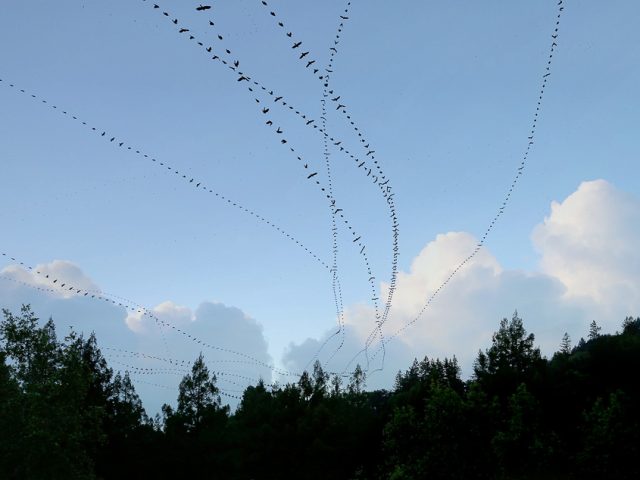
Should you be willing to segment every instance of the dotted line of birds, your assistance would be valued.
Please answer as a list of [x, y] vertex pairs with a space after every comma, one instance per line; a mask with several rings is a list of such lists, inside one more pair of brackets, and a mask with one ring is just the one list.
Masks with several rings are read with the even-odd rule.
[[[362, 132], [352, 119], [345, 105], [341, 104], [341, 96], [329, 89], [331, 73], [333, 73], [333, 62], [340, 40], [341, 33], [344, 26], [344, 22], [349, 19], [349, 8], [352, 2], [348, 1], [340, 20], [336, 36], [330, 51], [330, 60], [328, 65], [325, 69], [325, 74], [317, 77], [323, 84], [324, 91], [336, 96], [330, 100], [337, 103], [337, 110], [344, 114], [357, 135], [360, 142], [366, 149], [378, 173], [378, 177], [385, 181], [386, 177], [380, 165], [375, 159], [375, 151], [370, 149], [370, 142], [363, 136]], [[392, 264], [391, 278], [384, 312], [382, 316], [381, 325], [385, 322], [389, 313], [396, 287], [397, 269], [398, 245], [398, 224], [395, 203], [392, 199], [388, 204], [391, 213], [393, 237], [393, 248], [394, 254]], [[293, 39], [294, 34], [286, 29], [283, 21], [279, 20], [277, 24], [293, 42], [292, 49], [299, 49], [304, 41]], [[327, 139], [326, 119], [323, 119], [321, 131]], [[311, 52], [303, 50], [298, 59], [304, 60]], [[277, 20], [279, 16], [274, 10], [269, 10], [270, 16]], [[393, 191], [389, 184], [382, 191], [389, 194]], [[316, 63], [314, 59], [307, 63], [306, 68]], [[268, 3], [264, 0], [259, 0], [264, 7], [268, 7]], [[315, 67], [312, 73], [317, 74], [319, 70]], [[323, 117], [326, 117], [326, 109], [323, 107]], [[366, 346], [367, 348], [372, 340], [368, 338]], [[359, 167], [362, 167], [358, 159]]]
[[[69, 282], [39, 271], [10, 255], [5, 252], [0, 252], [0, 255], [8, 259], [21, 266], [30, 272], [50, 281], [52, 285], [56, 285], [57, 290], [53, 290], [23, 282], [16, 280], [15, 281], [23, 284], [28, 287], [44, 292], [51, 291], [58, 293], [63, 292], [70, 293], [84, 297], [102, 301], [106, 303], [129, 309], [130, 305], [126, 302], [109, 298], [104, 293], [100, 294], [92, 293], [76, 286]], [[214, 345], [204, 341], [169, 322], [163, 320], [152, 313], [147, 309], [137, 309], [136, 313], [154, 318], [158, 323], [171, 329], [195, 343], [210, 349], [239, 356], [251, 361], [256, 365], [267, 368], [281, 375], [299, 377], [302, 373], [293, 373], [258, 360], [250, 355], [227, 348]]]
[[[167, 369], [148, 367], [142, 367], [128, 364], [114, 359], [108, 355], [105, 357], [113, 364], [119, 365], [124, 367], [131, 373], [147, 375], [175, 375], [184, 376], [192, 372], [188, 369]], [[215, 375], [217, 380], [221, 380], [241, 388], [244, 388], [248, 385], [242, 385], [225, 377], [235, 377], [249, 382], [249, 384], [257, 384], [258, 380], [247, 376], [225, 372], [213, 371], [209, 372]], [[222, 377], [218, 379], [217, 376]]]
[[[327, 192], [327, 188], [320, 181], [317, 170], [307, 175], [308, 180], [313, 180], [325, 195], [335, 214], [340, 213], [340, 218], [351, 232], [354, 238], [352, 243], [357, 243], [369, 276], [369, 282], [372, 293], [371, 301], [373, 302], [376, 313], [376, 321], [379, 322], [379, 313], [378, 298], [373, 274], [365, 249], [365, 244], [361, 236], [354, 230], [345, 216], [343, 209], [338, 207], [334, 198]], [[178, 33], [189, 33], [189, 39], [194, 40], [210, 54], [213, 50], [213, 46], [207, 46], [196, 38], [189, 28], [181, 27], [181, 22], [167, 11], [160, 8], [155, 2], [152, 7], [159, 10], [165, 18], [169, 19], [173, 25], [177, 25]], [[267, 91], [265, 87], [244, 73], [238, 70], [240, 61], [236, 60], [232, 64], [214, 54], [212, 59], [221, 61], [239, 76], [238, 82], [246, 81], [260, 87], [263, 91]], [[302, 156], [298, 154], [285, 137], [281, 137], [279, 142], [283, 145], [289, 144], [289, 149], [303, 165], [306, 170], [310, 166], [304, 162]], [[276, 128], [272, 119], [267, 117], [266, 125], [275, 128], [275, 133], [281, 136], [284, 132], [280, 126]], [[276, 103], [280, 101], [282, 105], [288, 106], [281, 95], [274, 98]], [[262, 107], [262, 113], [266, 115], [270, 112], [270, 107]], [[248, 86], [248, 90], [254, 95], [254, 87]], [[302, 114], [296, 109], [296, 113], [306, 119], [306, 115]], [[259, 97], [254, 97], [256, 103], [261, 104]], [[307, 125], [311, 125], [315, 120], [307, 120]], [[218, 35], [218, 40], [223, 41], [223, 35]], [[231, 55], [231, 50], [226, 49], [227, 55]], [[342, 142], [338, 141], [333, 144], [339, 146]], [[209, 20], [210, 27], [216, 24]], [[269, 91], [269, 95], [274, 96], [273, 91]], [[294, 110], [293, 106], [288, 105], [290, 109]], [[317, 129], [317, 124], [312, 126]]]
[[78, 117], [38, 96], [0, 78], [0, 84], [5, 85], [45, 105], [78, 122], [82, 125], [88, 128], [106, 141], [113, 144], [119, 148], [130, 151], [173, 174], [176, 178], [184, 181], [191, 186], [203, 192], [211, 194], [217, 199], [230, 206], [234, 207], [258, 220], [274, 229], [301, 248], [309, 255], [327, 270], [331, 269], [322, 259], [295, 237], [273, 222], [265, 217], [218, 192], [209, 187], [202, 181], [183, 173], [176, 168], [167, 163], [156, 158], [129, 144], [124, 140], [101, 129], [90, 125]]
[[[342, 293], [338, 280], [338, 285], [340, 300], [340, 307], [337, 318], [339, 325], [338, 331], [328, 336], [309, 361], [305, 369], [316, 359], [332, 339], [338, 335], [341, 336], [338, 346], [324, 363], [325, 368], [335, 355], [341, 350], [344, 345], [345, 336], [344, 323], [344, 313], [342, 301]], [[332, 191], [330, 154], [328, 136], [323, 136], [323, 149], [329, 182], [330, 191]], [[321, 100], [321, 107], [322, 113], [321, 118], [323, 130], [327, 131], [327, 99], [329, 95], [327, 86], [323, 86], [323, 97]], [[326, 83], [329, 82], [330, 75], [334, 58], [337, 52], [336, 48], [331, 48], [327, 66]], [[337, 230], [335, 222], [335, 218], [332, 217], [333, 238], [334, 252], [334, 265], [337, 269], [336, 261], [337, 255]], [[338, 44], [343, 25], [341, 21], [340, 25], [336, 34], [334, 43]], [[347, 18], [348, 10], [351, 3], [349, 0], [341, 18]], [[294, 42], [293, 48], [297, 48], [302, 42]], [[265, 0], [260, 2], [267, 7]], [[335, 293], [335, 280], [333, 286]], [[272, 11], [272, 16], [276, 16]], [[282, 26], [281, 21], [278, 25]], [[290, 37], [292, 35], [286, 34]]]
[[[563, 0], [557, 2], [557, 12], [554, 29], [551, 35], [551, 43], [550, 50], [542, 79], [542, 83], [537, 100], [536, 108], [534, 113], [526, 147], [521, 161], [516, 171], [515, 175], [499, 209], [489, 224], [473, 252], [458, 265], [454, 269], [441, 285], [434, 291], [420, 311], [412, 320], [399, 329], [387, 339], [387, 343], [399, 335], [410, 326], [417, 322], [438, 295], [448, 284], [462, 268], [473, 259], [484, 244], [486, 239], [498, 220], [503, 214], [511, 198], [513, 192], [525, 169], [531, 149], [534, 144], [536, 129], [544, 95], [548, 81], [551, 75], [551, 68], [553, 56], [558, 45], [557, 42], [561, 17], [564, 10]], [[372, 358], [374, 358], [380, 350], [379, 348]]]
[[[394, 236], [392, 278], [390, 282], [390, 292], [395, 291], [397, 266], [397, 258], [399, 254], [398, 239], [399, 227], [392, 190], [388, 179], [382, 174], [376, 175], [373, 168], [368, 168], [366, 159], [362, 161], [342, 146], [342, 141], [331, 136], [310, 117], [286, 102], [284, 96], [277, 94], [247, 74], [239, 70], [240, 60], [226, 60], [215, 53], [211, 59], [222, 63], [237, 75], [237, 82], [247, 82], [247, 89], [254, 95], [254, 86], [274, 99], [274, 103], [287, 107], [305, 121], [305, 125], [318, 130], [343, 152], [358, 164], [358, 168], [365, 166], [366, 177], [371, 177], [374, 184], [378, 184], [383, 196], [390, 207]], [[189, 34], [188, 39], [205, 49], [207, 53], [211, 53], [215, 50], [212, 45], [207, 46], [192, 33], [190, 28], [179, 26], [178, 33]], [[180, 21], [176, 18], [171, 19], [172, 15], [167, 11], [161, 8], [157, 3], [153, 3], [153, 8], [161, 11], [162, 15], [175, 25], [181, 25]], [[355, 126], [354, 122], [344, 109], [344, 105], [338, 104], [338, 110], [342, 109], [350, 123]], [[376, 151], [368, 150], [366, 156], [372, 159]], [[232, 54], [231, 49], [224, 49], [227, 56]], [[273, 126], [273, 121], [269, 119], [265, 124]], [[264, 106], [263, 113], [267, 113], [271, 110]], [[224, 37], [218, 33], [218, 40], [222, 41]], [[216, 24], [209, 20], [210, 28]], [[364, 149], [369, 149], [369, 144], [363, 145]], [[288, 141], [283, 138], [280, 142], [284, 144]], [[374, 165], [379, 169], [378, 163], [374, 160]], [[255, 102], [261, 103], [260, 99], [256, 97]], [[374, 287], [374, 298], [377, 300]], [[361, 131], [357, 136], [362, 137]], [[331, 99], [336, 102], [340, 99]], [[385, 307], [385, 312], [389, 310]]]

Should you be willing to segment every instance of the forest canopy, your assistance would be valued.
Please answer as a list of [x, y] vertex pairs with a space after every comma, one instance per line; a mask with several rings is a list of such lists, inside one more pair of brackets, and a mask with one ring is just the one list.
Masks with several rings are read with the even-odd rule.
[[464, 381], [456, 358], [415, 360], [405, 371], [398, 373], [392, 390], [367, 391], [364, 371], [357, 367], [348, 383], [326, 373], [319, 361], [295, 383], [268, 386], [261, 382], [246, 388], [235, 411], [222, 403], [216, 377], [200, 353], [179, 385], [176, 404], [163, 406], [161, 415], [147, 416], [129, 373], [114, 372], [105, 359], [94, 334], [87, 337], [72, 331], [60, 339], [52, 319], [42, 323], [27, 305], [18, 312], [3, 310], [0, 334], [0, 477], [11, 479], [132, 478], [397, 479], [432, 479], [637, 478], [640, 473], [637, 457], [640, 452], [640, 386], [637, 375], [640, 365], [640, 318], [627, 317], [616, 334], [604, 334], [595, 321], [574, 347], [567, 333], [559, 341], [559, 349], [549, 360], [543, 356], [517, 314], [500, 322], [489, 346], [477, 354], [472, 377]]

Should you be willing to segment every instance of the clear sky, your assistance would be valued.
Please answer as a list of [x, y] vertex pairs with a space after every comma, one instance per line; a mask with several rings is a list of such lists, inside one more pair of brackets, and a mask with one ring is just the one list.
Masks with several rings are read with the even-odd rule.
[[[191, 361], [201, 349], [231, 383], [219, 382], [230, 394], [247, 383], [242, 377], [278, 378], [252, 359], [299, 372], [338, 324], [331, 273], [297, 243], [332, 265], [332, 209], [320, 187], [330, 185], [337, 204], [357, 234], [353, 236], [338, 217], [337, 263], [346, 332], [343, 346], [326, 366], [339, 372], [361, 347], [375, 323], [370, 277], [384, 305], [393, 259], [392, 224], [387, 203], [361, 163], [371, 150], [393, 189], [399, 227], [398, 287], [383, 334], [388, 336], [416, 317], [427, 299], [474, 248], [502, 204], [526, 150], [559, 12], [557, 1], [421, 2], [270, 0], [265, 8], [260, 0], [210, 1], [210, 10], [198, 11], [199, 2], [164, 0], [157, 4], [141, 0], [3, 2], [0, 14], [0, 251], [69, 282], [130, 299], [206, 342], [248, 355], [253, 359], [201, 346], [171, 328], [161, 336], [154, 321], [120, 307], [77, 295], [41, 291], [28, 287], [59, 288], [48, 279], [22, 271], [8, 257], [0, 257], [0, 302], [9, 308], [30, 301], [43, 318], [53, 314], [62, 335], [68, 323], [83, 331], [95, 330], [103, 346]], [[527, 164], [502, 215], [477, 256], [438, 295], [425, 314], [388, 345], [384, 371], [371, 376], [370, 386], [389, 386], [396, 371], [415, 356], [457, 354], [467, 374], [477, 348], [485, 347], [500, 319], [517, 309], [549, 354], [566, 331], [579, 338], [594, 317], [613, 332], [626, 314], [640, 315], [640, 257], [633, 247], [640, 240], [638, 134], [640, 67], [640, 3], [632, 1], [584, 2], [566, 0]], [[145, 404], [153, 411], [176, 394], [143, 381], [175, 388], [180, 375], [136, 375]], [[334, 48], [325, 129], [335, 141], [329, 142], [331, 177], [327, 171], [321, 128], [323, 85], [317, 78], [329, 63]], [[158, 362], [121, 353], [117, 367], [163, 368]], [[215, 59], [214, 53], [266, 88], [267, 94]], [[343, 104], [366, 141], [362, 144], [337, 104]], [[341, 342], [337, 334], [319, 356], [325, 362]], [[363, 264], [360, 244], [364, 245], [372, 275]], [[243, 206], [234, 208], [209, 189]], [[339, 150], [342, 146], [358, 157], [357, 162]], [[277, 224], [292, 240], [265, 223]]]

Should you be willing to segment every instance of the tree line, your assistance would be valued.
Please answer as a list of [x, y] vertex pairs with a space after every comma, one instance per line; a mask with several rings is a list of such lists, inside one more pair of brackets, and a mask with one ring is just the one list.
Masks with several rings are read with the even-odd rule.
[[501, 321], [489, 347], [478, 353], [471, 378], [464, 381], [456, 358], [415, 360], [405, 372], [399, 372], [392, 390], [365, 390], [366, 374], [358, 367], [348, 382], [326, 373], [318, 362], [295, 383], [267, 387], [263, 382], [246, 388], [235, 412], [223, 404], [213, 375], [200, 354], [180, 383], [176, 406], [163, 405], [162, 414], [149, 418], [127, 372], [114, 372], [101, 353], [95, 334], [86, 338], [72, 331], [59, 340], [52, 320], [42, 323], [26, 305], [17, 314], [4, 309], [0, 325], [0, 479], [210, 478], [231, 479], [572, 479], [640, 479], [640, 381], [640, 318], [626, 318], [616, 334], [603, 334], [593, 321], [586, 337], [573, 346], [567, 333], [561, 340], [558, 351], [549, 359], [542, 356], [517, 314]]

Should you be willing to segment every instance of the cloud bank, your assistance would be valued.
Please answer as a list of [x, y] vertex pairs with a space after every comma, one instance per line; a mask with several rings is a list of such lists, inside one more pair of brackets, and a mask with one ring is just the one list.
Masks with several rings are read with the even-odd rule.
[[[557, 350], [563, 333], [567, 331], [575, 341], [586, 334], [590, 322], [595, 319], [607, 332], [618, 330], [625, 315], [640, 315], [640, 204], [639, 199], [620, 191], [604, 180], [582, 182], [579, 188], [562, 202], [552, 202], [550, 215], [533, 229], [532, 242], [540, 254], [539, 268], [535, 271], [506, 270], [486, 247], [458, 273], [420, 318], [416, 319], [426, 300], [442, 283], [453, 269], [473, 250], [478, 240], [466, 232], [451, 232], [439, 235], [425, 246], [412, 262], [409, 271], [399, 273], [392, 312], [383, 329], [386, 338], [400, 332], [388, 345], [384, 371], [370, 375], [369, 387], [391, 387], [397, 369], [406, 369], [412, 358], [455, 356], [461, 361], [464, 374], [469, 375], [477, 351], [488, 346], [501, 318], [510, 316], [517, 309], [528, 330], [535, 333], [537, 342], [548, 356]], [[346, 333], [344, 350], [350, 354], [361, 350], [373, 327], [374, 311], [366, 305], [353, 305], [345, 310]], [[335, 329], [319, 340], [309, 339], [298, 346], [292, 343], [283, 357], [288, 368], [302, 368]], [[328, 369], [340, 371], [351, 358], [341, 351], [328, 365]], [[336, 337], [329, 341], [319, 358], [326, 361], [339, 343]], [[361, 353], [356, 362], [366, 366], [368, 357]], [[370, 368], [382, 367], [379, 353]], [[379, 342], [374, 342], [369, 355], [379, 349]], [[381, 284], [382, 296], [389, 287]], [[415, 323], [402, 330], [410, 321]]]

